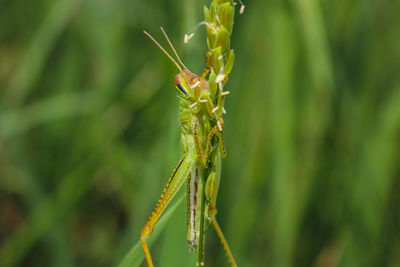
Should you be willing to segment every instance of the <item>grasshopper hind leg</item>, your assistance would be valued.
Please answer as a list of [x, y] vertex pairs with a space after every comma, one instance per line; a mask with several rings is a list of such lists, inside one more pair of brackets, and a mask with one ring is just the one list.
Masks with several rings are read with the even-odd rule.
[[143, 228], [141, 232], [141, 244], [143, 248], [148, 266], [153, 267], [154, 266], [152, 260], [149, 248], [146, 241], [153, 231], [155, 225], [169, 203], [185, 181], [189, 173], [193, 167], [195, 162], [192, 158], [188, 156], [184, 156], [179, 162], [177, 166], [174, 170], [159, 200], [155, 208], [150, 217]]
[[221, 157], [224, 152], [223, 147], [219, 147], [212, 155], [211, 162], [211, 171], [207, 179], [205, 189], [205, 193], [207, 201], [207, 205], [206, 210], [207, 219], [212, 225], [216, 232], [225, 251], [229, 261], [232, 267], [238, 267], [227, 241], [218, 223], [216, 218], [217, 210], [216, 204], [219, 185], [221, 172]]
[[237, 263], [236, 262], [226, 239], [223, 233], [221, 228], [218, 223], [216, 218], [217, 210], [215, 203], [215, 201], [214, 201], [209, 204], [208, 209], [208, 219], [211, 223], [216, 232], [225, 251], [229, 261], [230, 262], [232, 267], [237, 267]]
[[230, 249], [228, 244], [220, 227], [216, 219], [215, 215], [214, 215], [212, 216], [211, 217], [211, 222], [218, 236], [227, 255], [228, 259], [232, 266], [233, 267], [237, 267], [237, 264]]

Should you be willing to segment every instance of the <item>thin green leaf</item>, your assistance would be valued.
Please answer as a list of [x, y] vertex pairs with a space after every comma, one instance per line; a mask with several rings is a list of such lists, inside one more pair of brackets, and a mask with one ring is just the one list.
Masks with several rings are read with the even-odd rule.
[[[140, 239], [129, 251], [125, 256], [118, 266], [119, 267], [135, 267], [140, 265], [144, 259], [144, 255], [143, 250], [141, 246]], [[169, 220], [177, 208], [182, 202], [185, 196], [186, 195], [182, 195], [164, 214], [160, 219], [157, 224], [152, 235], [149, 239], [148, 244], [151, 248], [151, 244], [156, 240], [158, 236], [164, 228], [166, 224]]]

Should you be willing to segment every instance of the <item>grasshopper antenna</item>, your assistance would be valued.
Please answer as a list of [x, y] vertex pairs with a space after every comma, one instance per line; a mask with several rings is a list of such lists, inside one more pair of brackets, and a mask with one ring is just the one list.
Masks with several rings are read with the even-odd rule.
[[174, 52], [174, 53], [176, 56], [178, 60], [185, 69], [188, 69], [183, 63], [180, 58], [177, 52], [172, 44], [162, 26], [161, 29], [169, 44]]
[[[181, 72], [182, 72], [182, 68], [179, 65], [171, 56], [155, 39], [148, 33], [145, 31], [143, 32], [158, 46], [169, 59], [173, 62], [180, 71]], [[180, 60], [178, 56], [178, 58], [179, 60], [182, 65], [186, 68]], [[176, 51], [174, 49], [174, 51], [176, 55]]]

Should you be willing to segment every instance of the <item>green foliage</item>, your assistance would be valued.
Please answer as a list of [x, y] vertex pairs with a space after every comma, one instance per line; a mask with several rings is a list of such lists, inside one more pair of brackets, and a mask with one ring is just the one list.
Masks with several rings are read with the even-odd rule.
[[[118, 267], [133, 267], [140, 266], [140, 265], [144, 260], [144, 256], [143, 249], [139, 240], [129, 251], [119, 264]], [[185, 195], [181, 196], [178, 201], [168, 209], [167, 209], [163, 215], [157, 223], [157, 226], [154, 231], [152, 235], [150, 240], [148, 241], [149, 245], [151, 241], [157, 238], [161, 231], [164, 229], [165, 225], [170, 218], [174, 213], [177, 207], [181, 204], [185, 197]]]
[[[398, 73], [400, 60], [399, 1], [308, 1], [247, 1], [245, 14], [235, 16], [231, 45], [235, 50], [235, 64], [226, 87], [231, 93], [225, 99], [225, 143], [227, 150], [218, 195], [218, 217], [239, 266], [397, 266], [400, 261], [399, 211], [400, 81]], [[169, 61], [151, 45], [142, 31], [158, 32], [159, 26], [164, 26], [189, 68], [199, 73], [205, 67], [206, 30], [202, 27], [188, 45], [183, 44], [183, 35], [203, 18], [201, 6], [210, 3], [197, 1], [113, 1], [81, 0], [27, 1], [1, 1], [0, 15], [0, 266], [115, 266], [138, 240], [140, 229], [154, 206], [180, 154], [178, 112], [173, 79], [176, 71]], [[170, 218], [152, 251], [157, 266], [191, 266], [193, 260], [186, 243], [185, 208], [182, 204]], [[206, 266], [228, 266], [224, 253], [215, 234], [207, 234]]]

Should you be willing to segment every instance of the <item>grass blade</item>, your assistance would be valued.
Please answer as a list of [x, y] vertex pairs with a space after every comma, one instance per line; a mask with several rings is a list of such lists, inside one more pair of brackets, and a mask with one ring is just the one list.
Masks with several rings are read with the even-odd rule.
[[[141, 264], [145, 257], [141, 246], [140, 239], [129, 251], [122, 260], [118, 266], [119, 267], [133, 267], [138, 266]], [[158, 236], [164, 228], [166, 224], [169, 220], [171, 216], [182, 202], [185, 196], [186, 195], [182, 195], [164, 214], [160, 219], [157, 224], [152, 235], [149, 239], [148, 243], [149, 247]]]

